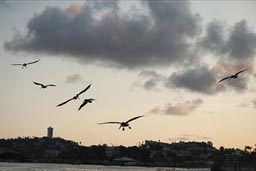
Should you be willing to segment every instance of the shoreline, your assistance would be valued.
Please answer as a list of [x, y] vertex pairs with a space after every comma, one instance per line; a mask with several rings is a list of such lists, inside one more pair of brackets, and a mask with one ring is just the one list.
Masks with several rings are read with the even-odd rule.
[[202, 169], [206, 168], [205, 169], [211, 168], [211, 166], [210, 165], [206, 166], [199, 165], [193, 166], [176, 166], [165, 164], [152, 164], [146, 163], [130, 164], [132, 165], [126, 164], [117, 164], [109, 162], [108, 163], [100, 162], [48, 162], [44, 161], [40, 162], [32, 161], [23, 161], [25, 162], [19, 161], [0, 161], [0, 163], [9, 163], [26, 164], [55, 164], [72, 165], [76, 165], [101, 166], [115, 166], [132, 167], [140, 167], [153, 168], [157, 167], [164, 168], [166, 167], [171, 168], [184, 168], [195, 169], [197, 168]]
[[[111, 165], [93, 164], [82, 164], [64, 163], [46, 163], [28, 162], [0, 162], [0, 167], [1, 165], [1, 164], [10, 165], [14, 164], [19, 165], [19, 164], [24, 165], [32, 165], [30, 166], [39, 165], [61, 165], [66, 166], [64, 165], [71, 166], [86, 166], [91, 167], [89, 166], [96, 167], [94, 166], [103, 167], [114, 167], [131, 168], [140, 168], [138, 167], [145, 168], [156, 168], [156, 171], [172, 171], [178, 169], [178, 170], [182, 169], [191, 170], [197, 169], [210, 171], [212, 169], [209, 167], [180, 167], [162, 166], [152, 166], [134, 165], [130, 166], [126, 165], [127, 166], [121, 165]], [[1, 166], [0, 169], [1, 171]]]

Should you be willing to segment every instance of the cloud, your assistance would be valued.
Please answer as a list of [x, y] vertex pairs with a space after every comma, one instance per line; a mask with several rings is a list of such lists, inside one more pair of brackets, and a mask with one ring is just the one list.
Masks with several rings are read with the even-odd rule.
[[229, 39], [227, 43], [227, 50], [229, 53], [231, 57], [238, 59], [242, 59], [254, 57], [256, 45], [256, 35], [248, 26], [246, 21], [245, 20], [241, 20], [243, 21], [236, 23], [230, 35]]
[[140, 80], [139, 86], [142, 86], [144, 89], [149, 90], [153, 90], [158, 88], [166, 79], [166, 77], [162, 76], [163, 75], [157, 73], [157, 72], [150, 70], [144, 70], [139, 73], [139, 77], [143, 80], [143, 82], [142, 84]]
[[252, 102], [253, 107], [254, 106], [255, 109], [256, 107], [256, 99], [253, 99]]
[[0, 0], [0, 9], [3, 8], [10, 8], [11, 6], [10, 1], [4, 0]]
[[47, 7], [42, 13], [34, 15], [29, 21], [27, 27], [28, 32], [24, 34], [20, 33], [16, 33], [11, 40], [4, 43], [5, 50], [16, 52], [21, 51], [55, 55], [59, 55], [66, 57], [74, 58], [85, 63], [99, 61], [108, 64], [130, 68], [154, 66], [167, 66], [186, 63], [191, 60], [194, 55], [192, 40], [196, 38], [201, 31], [200, 18], [197, 14], [192, 14], [189, 1], [172, 1], [161, 0], [157, 1], [139, 1], [148, 12], [147, 14], [137, 11], [131, 15], [121, 13], [118, 1], [89, 1], [82, 5], [73, 5], [64, 10], [54, 7]]
[[240, 107], [246, 108], [250, 105], [247, 103], [242, 103], [237, 106]]
[[[250, 87], [248, 87], [249, 78], [253, 71], [254, 65], [250, 60], [246, 60], [242, 62], [231, 62], [223, 60], [219, 60], [216, 64], [211, 67], [205, 64], [203, 64], [194, 68], [183, 69], [182, 71], [172, 73], [168, 76], [162, 75], [156, 72], [151, 70], [143, 71], [139, 73], [140, 81], [140, 85], [146, 90], [152, 90], [161, 86], [166, 88], [170, 90], [177, 89], [182, 89], [191, 92], [212, 95], [229, 90], [233, 90], [237, 92], [241, 92], [246, 90]], [[228, 76], [235, 73], [243, 69], [249, 69], [245, 72], [240, 74], [238, 79], [233, 79], [219, 83], [219, 80]]]
[[76, 83], [82, 80], [82, 77], [78, 74], [75, 74], [67, 76], [66, 81], [65, 79], [65, 83]]
[[214, 71], [219, 73], [218, 76], [219, 78], [223, 77], [236, 73], [241, 70], [245, 69], [249, 69], [243, 73], [239, 74], [239, 75], [238, 79], [231, 79], [230, 81], [226, 81], [225, 83], [227, 88], [230, 88], [238, 92], [248, 90], [248, 86], [249, 78], [252, 74], [254, 69], [254, 64], [253, 64], [251, 59], [232, 63], [231, 62], [222, 60], [223, 61], [218, 61], [218, 62], [214, 67]]
[[[192, 92], [196, 92], [206, 94], [216, 94], [223, 91], [228, 90], [235, 90], [236, 92], [240, 92], [244, 91], [248, 89], [249, 76], [250, 76], [253, 70], [253, 63], [250, 62], [250, 60], [242, 62], [231, 62], [223, 60], [219, 60], [214, 66], [210, 67], [207, 65], [203, 65], [199, 67], [192, 69], [185, 70], [184, 72], [178, 74], [174, 73], [169, 77], [168, 82], [172, 87], [180, 88], [188, 90]], [[233, 79], [219, 83], [219, 80], [228, 76], [236, 73], [243, 69], [249, 69], [246, 72], [241, 74], [238, 79]]]
[[199, 68], [191, 69], [187, 70], [182, 73], [176, 74], [178, 73], [174, 73], [168, 78], [169, 84], [173, 85], [176, 87], [182, 88], [193, 92], [197, 92], [207, 94], [213, 94], [219, 91], [223, 90], [223, 86], [220, 85], [219, 87], [217, 84], [217, 79], [214, 72], [209, 69], [208, 66], [204, 65], [206, 66], [202, 66]]
[[168, 139], [170, 141], [190, 141], [191, 140], [191, 136], [187, 134], [185, 134], [177, 137], [173, 137]]
[[[65, 9], [54, 7], [47, 7], [43, 12], [33, 15], [27, 25], [27, 33], [15, 33], [12, 39], [4, 42], [4, 49], [8, 51], [49, 54], [53, 57], [58, 56], [65, 58], [74, 58], [77, 62], [84, 63], [98, 62], [108, 66], [123, 67], [131, 69], [136, 68], [144, 68], [155, 66], [174, 66], [187, 64], [191, 65], [201, 63], [204, 55], [199, 52], [205, 52], [214, 53], [217, 60], [227, 59], [236, 61], [254, 58], [256, 45], [256, 35], [245, 19], [230, 26], [226, 26], [224, 23], [215, 20], [207, 25], [205, 30], [205, 34], [201, 35], [203, 28], [200, 22], [200, 16], [192, 12], [189, 1], [171, 1], [161, 0], [157, 1], [143, 0], [138, 0], [142, 5], [143, 10], [139, 10], [134, 8], [132, 13], [123, 13], [119, 5], [119, 1], [112, 0], [106, 1], [99, 1], [87, 1], [82, 5], [72, 5]], [[147, 80], [145, 87], [151, 89], [156, 86], [156, 80]], [[213, 90], [204, 90], [204, 93], [212, 93]]]
[[206, 35], [200, 39], [199, 44], [203, 50], [207, 50], [211, 51], [215, 53], [221, 53], [225, 43], [224, 36], [224, 24], [219, 21], [214, 21], [210, 23], [209, 22], [206, 28]]
[[236, 23], [231, 27], [226, 30], [231, 30], [226, 32], [229, 34], [225, 34], [225, 27], [224, 24], [218, 21], [214, 21], [208, 24], [206, 31], [206, 35], [199, 40], [199, 45], [202, 49], [200, 50], [205, 50], [216, 53], [220, 55], [227, 55], [230, 59], [237, 60], [253, 59], [255, 55], [256, 43], [256, 35], [253, 31], [248, 25], [246, 20], [242, 20], [242, 21]]
[[180, 116], [184, 116], [188, 115], [201, 105], [204, 102], [200, 99], [194, 99], [196, 100], [188, 101], [187, 101], [183, 103], [177, 103], [174, 105], [173, 105], [170, 103], [166, 104], [165, 107], [162, 108], [158, 106], [150, 110], [149, 113], [154, 114], [174, 115]]
[[211, 137], [205, 136], [200, 136], [193, 134], [184, 134], [182, 135], [177, 137], [173, 137], [168, 139], [170, 141], [187, 141], [202, 140], [211, 140]]
[[154, 88], [161, 86], [171, 90], [176, 89], [184, 89], [191, 92], [195, 92], [205, 94], [214, 94], [218, 92], [224, 91], [226, 89], [225, 86], [217, 84], [217, 74], [211, 69], [206, 65], [197, 68], [184, 70], [180, 72], [175, 72], [168, 76], [161, 75], [153, 71], [142, 71], [139, 75], [143, 83], [140, 85], [146, 90], [151, 90]]

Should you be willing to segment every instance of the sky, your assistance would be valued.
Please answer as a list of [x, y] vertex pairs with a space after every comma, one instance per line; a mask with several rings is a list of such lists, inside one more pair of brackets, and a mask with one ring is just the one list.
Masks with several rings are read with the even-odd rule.
[[[48, 126], [54, 127], [54, 136], [79, 142], [87, 146], [95, 144], [120, 145], [130, 146], [139, 144], [146, 140], [152, 140], [170, 143], [182, 141], [212, 141], [215, 147], [242, 148], [247, 145], [254, 146], [256, 139], [256, 86], [255, 58], [256, 48], [256, 1], [184, 1], [148, 0], [104, 1], [100, 0], [78, 1], [10, 1], [0, 0], [0, 61], [1, 94], [0, 107], [0, 138], [13, 138], [29, 136], [41, 137], [46, 135]], [[132, 129], [118, 130], [119, 124], [99, 125], [97, 123], [112, 121], [125, 121], [140, 115], [146, 116], [130, 122]], [[91, 88], [81, 95], [79, 100], [74, 100], [60, 107], [55, 106], [72, 97], [89, 85], [91, 83]], [[225, 80], [219, 84], [219, 80], [244, 69], [248, 69], [239, 75], [238, 79]], [[18, 63], [31, 62], [40, 59], [40, 61], [23, 69], [19, 66], [9, 65]], [[96, 100], [77, 111], [84, 98], [92, 98]], [[41, 89], [33, 81], [45, 84], [56, 84], [56, 87]]]

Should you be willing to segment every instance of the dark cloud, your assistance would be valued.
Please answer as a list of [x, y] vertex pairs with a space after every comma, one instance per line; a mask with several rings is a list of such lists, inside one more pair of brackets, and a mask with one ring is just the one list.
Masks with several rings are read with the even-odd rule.
[[[147, 90], [151, 90], [155, 88], [164, 87], [171, 90], [175, 89], [182, 89], [187, 90], [191, 92], [194, 92], [211, 95], [219, 93], [229, 89], [230, 90], [234, 90], [237, 92], [241, 92], [247, 90], [248, 86], [249, 78], [252, 73], [254, 65], [250, 61], [250, 60], [242, 62], [233, 63], [222, 60], [217, 62], [214, 66], [210, 67], [205, 64], [196, 68], [192, 68], [186, 69], [182, 71], [173, 73], [169, 76], [165, 76], [158, 73], [154, 71], [142, 71], [139, 75], [141, 84], [140, 84], [143, 88]], [[228, 81], [224, 81], [220, 83], [218, 81], [232, 74], [236, 73], [243, 69], [248, 69], [248, 71], [240, 74], [238, 79], [232, 79]]]
[[186, 89], [191, 91], [196, 92], [207, 94], [213, 94], [219, 91], [223, 90], [223, 86], [218, 86], [217, 84], [216, 73], [212, 72], [207, 66], [203, 66], [199, 68], [191, 69], [187, 70], [182, 73], [176, 74], [178, 73], [174, 73], [168, 78], [169, 84], [170, 84], [180, 88]]
[[[232, 27], [227, 27], [221, 22], [215, 20], [207, 25], [205, 35], [201, 36], [202, 27], [200, 23], [200, 15], [192, 13], [189, 1], [172, 1], [160, 0], [156, 1], [146, 0], [139, 0], [145, 9], [143, 13], [138, 10], [131, 15], [122, 13], [119, 7], [119, 1], [112, 0], [108, 1], [99, 1], [86, 1], [84, 5], [72, 5], [66, 9], [51, 7], [47, 7], [42, 13], [36, 14], [30, 19], [27, 25], [27, 34], [15, 33], [12, 40], [4, 42], [4, 49], [15, 52], [23, 51], [33, 53], [50, 54], [54, 56], [58, 55], [62, 57], [74, 58], [79, 62], [89, 63], [92, 62], [99, 62], [104, 64], [118, 67], [137, 68], [155, 66], [177, 66], [177, 64], [186, 64], [193, 65], [193, 62], [202, 63], [199, 52], [206, 51], [216, 54], [218, 60], [224, 56], [229, 59], [236, 60], [253, 59], [255, 55], [256, 41], [256, 35], [245, 20], [235, 23]], [[151, 89], [156, 86], [156, 80], [148, 80], [145, 83], [145, 88]], [[211, 93], [215, 90], [209, 90], [203, 89], [203, 93]], [[242, 83], [236, 86], [242, 88]], [[0, 1], [3, 4], [7, 1]], [[209, 76], [213, 79], [209, 74], [204, 76]], [[193, 91], [198, 89], [194, 87]], [[178, 74], [176, 77], [182, 76]]]
[[82, 77], [78, 74], [75, 74], [71, 75], [67, 76], [67, 77], [65, 81], [65, 83], [76, 83], [80, 81], [82, 81]]
[[204, 102], [200, 99], [196, 99], [192, 101], [187, 101], [183, 103], [177, 103], [174, 105], [173, 105], [170, 103], [166, 104], [165, 107], [162, 108], [158, 106], [152, 109], [151, 109], [149, 113], [154, 114], [174, 115], [181, 116], [185, 116], [190, 114]]
[[0, 12], [10, 10], [12, 10], [14, 6], [15, 2], [6, 0], [0, 0], [0, 10], [3, 10], [1, 11]]
[[[168, 78], [169, 83], [172, 87], [181, 88], [194, 92], [206, 94], [215, 94], [219, 92], [222, 92], [228, 89], [233, 90], [240, 92], [244, 91], [248, 89], [248, 84], [250, 73], [251, 75], [253, 65], [249, 62], [233, 63], [223, 61], [219, 61], [217, 64], [210, 68], [206, 65], [192, 69], [185, 70], [184, 72], [178, 74], [174, 73]], [[221, 82], [221, 83], [217, 82], [221, 79], [236, 73], [241, 70], [246, 68], [249, 70], [239, 75], [239, 79], [233, 79]]]
[[244, 19], [243, 21], [236, 23], [232, 30], [230, 34], [230, 37], [227, 43], [227, 51], [229, 52], [230, 56], [235, 58], [238, 59], [243, 59], [247, 58], [254, 57], [256, 45], [256, 35], [248, 26], [246, 21]]
[[[152, 16], [155, 18], [156, 26], [161, 26], [158, 31], [162, 31], [164, 32], [173, 35], [170, 37], [174, 37], [178, 36], [179, 38], [176, 39], [180, 39], [180, 35], [188, 36], [191, 37], [195, 36], [198, 32], [199, 30], [197, 20], [198, 22], [199, 16], [198, 15], [194, 15], [191, 13], [189, 1], [175, 1], [173, 2], [164, 0], [160, 1], [146, 1], [148, 4]], [[168, 36], [165, 38], [168, 39]], [[170, 40], [165, 40], [168, 41]]]
[[208, 24], [206, 31], [206, 35], [199, 40], [199, 45], [200, 45], [202, 49], [200, 50], [207, 50], [218, 54], [227, 55], [230, 59], [241, 60], [250, 59], [254, 58], [255, 54], [256, 44], [256, 35], [248, 25], [245, 19], [241, 21], [236, 23], [235, 22], [234, 26], [229, 28], [227, 32], [227, 36], [225, 33], [225, 29], [224, 24], [218, 21], [214, 21]]
[[208, 24], [206, 29], [206, 33], [205, 37], [201, 38], [200, 42], [199, 43], [202, 48], [202, 49], [212, 51], [216, 53], [221, 53], [222, 49], [224, 46], [224, 27], [223, 23], [222, 23], [218, 21], [214, 21]]
[[79, 61], [88, 62], [100, 61], [109, 64], [115, 64], [118, 66], [133, 68], [143, 66], [168, 66], [173, 64], [182, 63], [190, 61], [193, 54], [191, 40], [195, 38], [201, 29], [199, 16], [191, 12], [189, 1], [172, 1], [160, 0], [158, 1], [143, 1], [144, 7], [148, 8], [149, 14], [143, 14], [137, 13], [132, 16], [122, 14], [119, 12], [118, 1], [89, 1], [82, 6], [73, 5], [64, 10], [52, 7], [48, 7], [40, 14], [35, 14], [29, 21], [27, 26], [28, 32], [25, 34], [15, 34], [12, 40], [5, 42], [4, 49], [11, 51], [20, 51], [69, 56], [75, 58]]

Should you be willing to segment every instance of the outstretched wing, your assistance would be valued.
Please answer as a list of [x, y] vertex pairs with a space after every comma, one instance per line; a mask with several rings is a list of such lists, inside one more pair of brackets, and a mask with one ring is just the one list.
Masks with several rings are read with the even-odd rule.
[[126, 122], [127, 123], [128, 123], [134, 120], [145, 116], [143, 115], [139, 116], [138, 116], [131, 119]]
[[24, 64], [9, 64], [13, 66], [23, 65]]
[[230, 76], [226, 77], [220, 80], [219, 82], [221, 82], [225, 80], [230, 78]]
[[32, 82], [36, 85], [44, 86], [43, 85], [43, 84], [35, 82]]
[[72, 100], [74, 99], [72, 98], [64, 102], [57, 105], [57, 107], [61, 106], [67, 103]]
[[50, 85], [45, 85], [48, 86], [57, 86], [53, 84], [48, 84]]
[[106, 122], [102, 123], [97, 123], [101, 125], [102, 124], [121, 124], [121, 122]]
[[41, 60], [39, 58], [38, 60], [31, 62], [27, 63], [27, 66], [29, 64], [33, 64]]
[[79, 95], [83, 93], [89, 89], [91, 85], [90, 83], [86, 88], [79, 93], [77, 94]]
[[245, 69], [243, 70], [242, 70], [236, 73], [235, 75], [237, 75], [249, 69]]
[[80, 106], [78, 110], [79, 110], [85, 106], [88, 102], [89, 101], [83, 101], [83, 102]]

